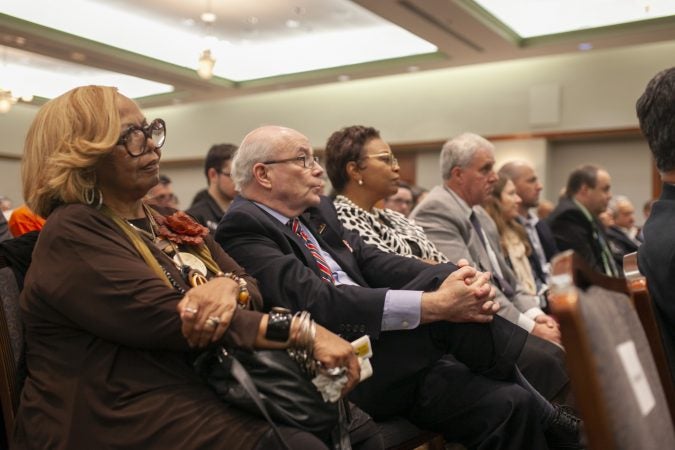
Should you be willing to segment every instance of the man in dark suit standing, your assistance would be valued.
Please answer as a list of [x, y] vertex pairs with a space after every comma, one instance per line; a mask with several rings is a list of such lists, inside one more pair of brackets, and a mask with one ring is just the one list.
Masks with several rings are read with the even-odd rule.
[[566, 188], [565, 197], [561, 199], [555, 209], [547, 219], [555, 237], [558, 249], [562, 251], [572, 249], [582, 257], [595, 270], [613, 277], [620, 277], [622, 273], [616, 265], [602, 225], [598, 218], [599, 214], [606, 210], [611, 197], [611, 178], [607, 171], [593, 165], [585, 165], [574, 170], [569, 176]]
[[233, 177], [241, 195], [233, 203], [216, 231], [216, 240], [258, 280], [267, 307], [284, 306], [294, 311], [309, 310], [316, 321], [350, 339], [367, 333], [373, 340], [373, 376], [354, 392], [351, 399], [376, 418], [402, 414], [419, 426], [443, 433], [446, 438], [460, 441], [471, 448], [548, 448], [544, 434], [551, 440], [563, 427], [564, 418], [527, 386], [514, 363], [525, 341], [527, 333], [494, 315], [498, 307], [492, 300], [494, 293], [487, 282], [489, 276], [467, 266], [460, 268], [450, 264], [429, 265], [417, 260], [383, 252], [365, 243], [358, 235], [343, 228], [330, 201], [321, 195], [323, 188], [323, 171], [306, 136], [288, 128], [268, 126], [253, 131], [244, 138], [233, 164]]
[[641, 272], [646, 276], [648, 288], [654, 303], [673, 379], [675, 381], [675, 239], [673, 224], [675, 216], [675, 67], [659, 72], [648, 84], [645, 91], [639, 99], [636, 106], [642, 132], [648, 142], [663, 184], [660, 198], [653, 205], [648, 219], [643, 228], [644, 241], [638, 251], [638, 264]]
[[549, 264], [551, 259], [558, 251], [555, 239], [547, 222], [539, 219], [531, 210], [538, 207], [540, 193], [543, 188], [531, 164], [524, 161], [512, 161], [505, 164], [500, 168], [499, 173], [511, 179], [515, 186], [516, 192], [521, 199], [518, 221], [522, 224], [528, 235], [532, 250], [529, 259], [539, 291], [546, 286], [549, 273]]

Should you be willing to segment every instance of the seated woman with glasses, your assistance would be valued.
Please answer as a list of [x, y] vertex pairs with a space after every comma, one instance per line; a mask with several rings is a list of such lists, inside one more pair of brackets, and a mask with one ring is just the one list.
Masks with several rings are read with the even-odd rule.
[[502, 250], [514, 272], [525, 290], [532, 295], [537, 295], [537, 290], [533, 272], [528, 257], [532, 250], [530, 242], [526, 231], [517, 220], [519, 213], [518, 208], [522, 200], [516, 192], [515, 184], [506, 176], [500, 175], [490, 195], [483, 206], [494, 221], [499, 233]]
[[437, 250], [435, 246], [426, 236], [423, 230], [398, 212], [376, 207], [377, 203], [397, 192], [399, 179], [399, 165], [389, 146], [380, 136], [378, 131], [372, 127], [358, 126], [349, 126], [333, 133], [328, 140], [325, 151], [326, 159], [326, 170], [337, 196], [334, 201], [340, 219], [347, 229], [358, 231], [366, 242], [375, 245], [383, 251], [421, 259], [431, 263], [448, 262], [447, 258]]
[[[165, 142], [166, 124], [159, 118], [148, 123], [136, 104], [110, 87], [87, 86], [74, 89], [46, 103], [37, 113], [26, 138], [23, 172], [24, 195], [31, 208], [48, 219], [35, 248], [20, 303], [24, 323], [28, 372], [18, 410], [12, 448], [247, 449], [283, 448], [265, 420], [227, 405], [198, 377], [191, 364], [195, 351], [213, 343], [245, 348], [285, 348], [292, 346], [303, 352], [313, 339], [306, 320], [276, 311], [273, 319], [250, 308], [262, 302], [256, 283], [210, 238], [207, 230], [180, 211], [164, 216], [141, 201], [148, 190], [158, 182], [161, 148]], [[354, 387], [359, 377], [358, 364], [350, 344], [316, 324], [313, 356], [327, 367], [347, 366], [348, 380], [343, 393]], [[279, 427], [290, 448], [328, 448], [314, 435], [288, 427]]]

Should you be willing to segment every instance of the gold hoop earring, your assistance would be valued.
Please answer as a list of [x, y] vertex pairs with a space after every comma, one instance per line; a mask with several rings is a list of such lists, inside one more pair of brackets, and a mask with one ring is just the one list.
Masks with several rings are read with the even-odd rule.
[[103, 203], [103, 195], [100, 189], [96, 189], [93, 187], [89, 188], [85, 188], [83, 194], [84, 199], [86, 204], [90, 206], [94, 206], [96, 209], [100, 209]]

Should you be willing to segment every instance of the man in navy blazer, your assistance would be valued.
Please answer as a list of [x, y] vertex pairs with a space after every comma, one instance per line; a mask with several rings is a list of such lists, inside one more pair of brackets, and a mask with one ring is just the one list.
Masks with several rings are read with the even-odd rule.
[[648, 219], [643, 228], [644, 243], [638, 249], [638, 264], [641, 272], [646, 276], [648, 289], [655, 304], [655, 309], [669, 362], [671, 375], [675, 381], [675, 238], [674, 225], [675, 219], [675, 67], [659, 72], [648, 84], [645, 91], [639, 99], [636, 106], [642, 132], [648, 142], [663, 184], [660, 198], [653, 205]]
[[[446, 438], [459, 441], [471, 448], [479, 448], [489, 442], [490, 448], [549, 448], [545, 438], [557, 440], [560, 427], [559, 416], [523, 379], [514, 364], [527, 336], [524, 331], [494, 315], [498, 308], [487, 275], [467, 266], [459, 268], [451, 264], [429, 265], [421, 261], [383, 252], [365, 243], [358, 235], [343, 228], [329, 199], [322, 196], [324, 170], [318, 163], [308, 139], [297, 131], [282, 127], [266, 126], [253, 131], [245, 137], [234, 159], [232, 176], [241, 195], [234, 201], [218, 227], [215, 238], [225, 250], [258, 280], [266, 307], [283, 306], [295, 311], [308, 310], [317, 322], [349, 339], [368, 334], [373, 340], [373, 377], [356, 388], [350, 399], [376, 418], [402, 414], [419, 426], [443, 433]], [[297, 217], [300, 224], [297, 234], [291, 227]]]

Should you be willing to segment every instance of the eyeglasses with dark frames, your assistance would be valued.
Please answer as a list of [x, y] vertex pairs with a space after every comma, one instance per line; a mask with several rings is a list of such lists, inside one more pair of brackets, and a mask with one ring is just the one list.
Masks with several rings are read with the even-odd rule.
[[302, 166], [306, 169], [310, 169], [314, 167], [319, 161], [319, 157], [317, 156], [302, 155], [300, 156], [278, 160], [272, 160], [264, 161], [263, 164], [274, 164], [299, 161], [302, 162]]
[[138, 157], [148, 152], [147, 140], [152, 139], [155, 148], [161, 148], [165, 142], [166, 134], [166, 127], [165, 122], [161, 119], [154, 119], [149, 125], [141, 126], [133, 125], [123, 132], [116, 144], [117, 145], [124, 145], [128, 154], [133, 157]]

